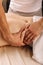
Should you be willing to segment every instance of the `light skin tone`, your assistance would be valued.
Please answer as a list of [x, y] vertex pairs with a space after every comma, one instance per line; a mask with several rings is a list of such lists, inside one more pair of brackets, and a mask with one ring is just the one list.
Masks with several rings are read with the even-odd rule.
[[25, 39], [25, 42], [28, 46], [28, 42], [32, 42], [36, 37], [42, 33], [43, 29], [43, 16], [41, 19], [36, 22], [32, 23], [29, 28], [27, 33], [24, 35], [29, 37], [25, 38], [27, 37], [23, 38]]
[[[25, 44], [23, 42], [23, 36], [21, 36], [22, 32], [25, 31], [25, 26], [23, 27], [22, 28], [18, 33], [13, 35], [12, 33], [11, 35], [9, 28], [6, 18], [4, 10], [2, 6], [2, 0], [0, 0], [0, 33], [1, 33], [4, 40], [8, 42], [9, 45], [16, 46], [24, 46]], [[24, 34], [23, 33], [23, 35], [24, 35]]]
[[[3, 7], [2, 7], [2, 2], [0, 1], [0, 31], [4, 40], [6, 40], [8, 42], [8, 44], [13, 46], [24, 46], [26, 42], [26, 44], [30, 44], [35, 39], [35, 37], [37, 37], [37, 35], [39, 35], [41, 33], [42, 29], [43, 29], [41, 25], [42, 25], [41, 23], [43, 23], [43, 19], [40, 20], [39, 22], [36, 23], [34, 23], [29, 26], [29, 25], [27, 27], [23, 27], [17, 34], [12, 34], [10, 33], [9, 27], [7, 22], [5, 14]], [[23, 36], [21, 35], [23, 33], [24, 30], [26, 33], [25, 33], [25, 36]], [[37, 25], [37, 27], [36, 26]], [[27, 29], [25, 30], [25, 29]], [[42, 22], [41, 21], [42, 21]], [[40, 23], [39, 23], [40, 22]], [[24, 34], [23, 34], [24, 35]], [[24, 42], [23, 42], [24, 41]]]

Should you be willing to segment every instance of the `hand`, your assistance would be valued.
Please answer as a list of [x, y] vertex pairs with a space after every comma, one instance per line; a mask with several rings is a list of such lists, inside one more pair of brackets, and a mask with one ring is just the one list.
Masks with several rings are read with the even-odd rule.
[[[8, 42], [8, 45], [17, 46], [24, 46], [25, 44], [23, 42], [24, 32], [23, 31], [25, 30], [25, 26], [23, 27], [22, 27], [20, 31], [18, 33], [12, 34], [5, 31], [1, 28], [0, 31], [2, 36], [4, 40]], [[22, 36], [22, 34], [23, 34], [23, 35]]]
[[[12, 45], [12, 46], [24, 46], [25, 45], [25, 43], [23, 43], [23, 39], [24, 39], [25, 31], [29, 29], [26, 28], [26, 25], [24, 26], [21, 29], [18, 33], [12, 34], [10, 33], [8, 26], [5, 26], [6, 25], [2, 26], [2, 25], [0, 25], [0, 31], [4, 40], [6, 40], [8, 42], [8, 45]], [[5, 27], [4, 26], [5, 26]], [[7, 28], [7, 29], [6, 29]], [[7, 30], [7, 31], [6, 31]]]
[[[15, 44], [10, 44], [13, 46], [22, 46], [26, 45], [25, 42], [22, 41], [25, 41], [24, 38], [25, 35], [26, 39], [28, 36], [26, 38], [25, 34], [26, 30], [28, 33], [27, 29], [28, 30], [29, 25], [25, 26], [23, 26], [19, 32], [14, 34], [13, 33]], [[28, 27], [27, 28], [27, 26], [28, 26]]]
[[13, 46], [24, 46], [26, 44], [22, 42], [24, 41], [23, 40], [25, 33], [25, 27], [22, 27], [20, 31], [17, 33], [12, 34], [14, 38], [15, 43], [10, 44]]
[[[3, 38], [3, 39], [7, 41], [8, 43], [8, 45], [15, 46], [24, 46], [26, 44], [22, 41], [24, 40], [25, 32], [27, 31], [28, 33], [27, 29], [28, 30], [26, 26], [23, 26], [19, 32], [14, 34], [12, 34], [7, 32], [7, 33], [2, 30], [2, 28], [0, 32], [3, 32], [1, 33]], [[28, 37], [27, 35], [26, 39]], [[29, 25], [28, 26], [29, 28]]]
[[40, 24], [39, 26], [39, 22], [35, 22], [33, 23], [29, 26], [27, 31], [26, 31], [24, 39], [24, 43], [28, 44], [32, 43], [35, 38], [39, 35], [40, 35], [42, 30]]

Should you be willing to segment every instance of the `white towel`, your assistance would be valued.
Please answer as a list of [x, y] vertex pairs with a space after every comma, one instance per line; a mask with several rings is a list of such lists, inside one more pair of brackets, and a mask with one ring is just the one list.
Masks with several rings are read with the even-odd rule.
[[[33, 59], [34, 59], [40, 63], [43, 64], [43, 34], [41, 34], [33, 43]], [[33, 19], [34, 22], [40, 19], [42, 17], [38, 16], [34, 16]], [[36, 42], [36, 40], [37, 40], [37, 41]]]

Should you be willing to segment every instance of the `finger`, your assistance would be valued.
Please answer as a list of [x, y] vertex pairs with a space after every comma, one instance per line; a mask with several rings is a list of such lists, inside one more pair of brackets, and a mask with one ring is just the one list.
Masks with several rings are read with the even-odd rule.
[[23, 46], [26, 44], [22, 43], [22, 47]]
[[26, 42], [29, 38], [30, 39], [33, 34], [34, 33], [30, 33], [29, 35], [25, 37]]
[[31, 41], [32, 43], [35, 38], [37, 36], [32, 33], [32, 35], [28, 38], [27, 39], [26, 41], [25, 39], [25, 43], [29, 44], [27, 43], [29, 43], [30, 45]]
[[27, 42], [29, 41], [24, 41], [25, 45], [29, 45], [29, 44], [33, 43], [33, 41], [29, 42], [31, 41]]
[[23, 46], [26, 45], [22, 42], [21, 42], [17, 45], [19, 46]]
[[33, 41], [35, 37], [35, 35], [32, 35], [29, 40], [29, 41]]
[[24, 40], [25, 32], [26, 31], [24, 31], [21, 36], [21, 40], [23, 41]]
[[20, 30], [19, 32], [23, 32], [25, 30], [26, 26], [24, 25]]
[[25, 29], [25, 26], [23, 26], [19, 32], [21, 32], [19, 33], [20, 35], [20, 39], [22, 36], [22, 34], [24, 38], [24, 35], [22, 33], [24, 33]]
[[26, 28], [27, 30], [30, 26], [30, 24], [26, 24]]
[[27, 37], [30, 33], [34, 33], [29, 29], [28, 29], [25, 34], [26, 36]]
[[[24, 38], [26, 29], [26, 26], [23, 26], [20, 31], [20, 39], [22, 36], [22, 40]], [[29, 26], [29, 25], [28, 24], [28, 26]]]
[[21, 42], [18, 43], [12, 44], [10, 45], [13, 46], [20, 46], [18, 47], [23, 46], [25, 45], [25, 44]]
[[26, 26], [23, 26], [23, 28], [21, 28], [22, 33], [23, 31], [26, 30], [27, 30], [30, 25]]
[[35, 36], [32, 32], [30, 36], [28, 36], [27, 41], [31, 40], [34, 36]]
[[29, 45], [33, 43], [33, 41], [31, 41], [26, 44]]
[[36, 37], [36, 35], [33, 35], [33, 37], [31, 37], [30, 41], [34, 41], [34, 40]]
[[34, 40], [36, 36], [34, 35], [32, 36], [31, 37], [27, 42], [28, 45], [29, 42], [29, 45], [32, 41], [33, 43], [33, 39]]
[[28, 30], [25, 32], [25, 37], [27, 37], [31, 32], [32, 31]]

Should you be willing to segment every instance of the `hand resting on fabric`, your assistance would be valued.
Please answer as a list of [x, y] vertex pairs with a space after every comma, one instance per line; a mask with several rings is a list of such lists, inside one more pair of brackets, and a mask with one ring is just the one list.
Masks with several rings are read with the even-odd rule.
[[[29, 45], [29, 42], [33, 42], [33, 41], [36, 37], [40, 35], [43, 30], [43, 16], [41, 19], [36, 22], [33, 22], [30, 26], [27, 33], [25, 33], [25, 37], [24, 37], [25, 42], [23, 43], [27, 43], [25, 44]], [[26, 38], [27, 35], [29, 37]]]

